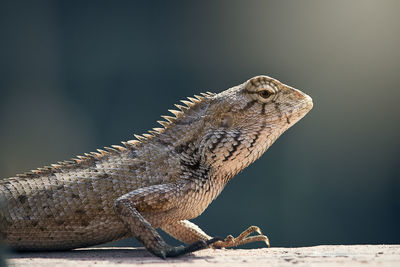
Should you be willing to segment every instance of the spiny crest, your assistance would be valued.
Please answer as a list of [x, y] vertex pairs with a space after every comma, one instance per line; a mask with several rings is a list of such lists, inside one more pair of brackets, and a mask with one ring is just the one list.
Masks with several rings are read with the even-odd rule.
[[37, 177], [41, 175], [49, 175], [53, 174], [62, 169], [74, 168], [75, 167], [90, 164], [108, 155], [113, 154], [117, 154], [126, 151], [128, 146], [131, 146], [126, 143], [125, 147], [118, 145], [113, 145], [110, 147], [104, 147], [104, 149], [97, 149], [97, 152], [84, 153], [84, 156], [79, 155], [74, 158], [70, 160], [64, 161], [60, 161], [55, 164], [50, 164], [52, 165], [39, 168], [20, 174], [15, 175], [20, 178], [32, 178]]
[[137, 140], [121, 141], [123, 146], [117, 145], [111, 145], [111, 147], [104, 147], [104, 149], [97, 149], [97, 152], [84, 153], [84, 156], [77, 156], [68, 161], [61, 161], [51, 165], [29, 171], [22, 174], [15, 175], [20, 178], [32, 178], [37, 177], [40, 175], [50, 175], [62, 169], [69, 168], [91, 164], [98, 160], [99, 160], [108, 155], [120, 153], [137, 146], [143, 142], [149, 140], [155, 136], [164, 132], [169, 127], [179, 118], [185, 114], [191, 108], [192, 108], [208, 97], [213, 97], [216, 93], [207, 92], [205, 93], [200, 93], [202, 96], [194, 95], [194, 97], [188, 97], [189, 100], [180, 100], [184, 105], [175, 104], [178, 110], [170, 109], [169, 111], [175, 116], [160, 116], [166, 120], [162, 121], [156, 121], [164, 127], [162, 128], [154, 128], [147, 133], [140, 135], [134, 135]]
[[167, 116], [161, 116], [167, 121], [157, 121], [165, 128], [167, 128], [174, 122], [179, 118], [185, 114], [189, 110], [194, 107], [206, 98], [214, 96], [216, 94], [209, 92], [205, 93], [201, 93], [202, 96], [196, 95], [193, 96], [195, 97], [187, 97], [188, 100], [179, 100], [185, 105], [175, 104], [175, 107], [179, 109], [177, 110], [171, 109], [167, 110], [172, 113], [175, 117]]
[[200, 95], [194, 95], [194, 97], [187, 97], [188, 100], [180, 100], [185, 105], [177, 104], [173, 105], [178, 109], [169, 109], [168, 111], [174, 115], [172, 116], [164, 115], [160, 116], [165, 120], [156, 121], [164, 128], [154, 128], [148, 131], [149, 134], [145, 133], [146, 134], [139, 135], [133, 134], [137, 140], [127, 141], [130, 142], [136, 141], [135, 145], [139, 144], [147, 140], [149, 140], [155, 136], [162, 133], [174, 123], [178, 119], [198, 104], [202, 102], [205, 98], [209, 98], [215, 96], [215, 93], [209, 92], [205, 93], [200, 93]]

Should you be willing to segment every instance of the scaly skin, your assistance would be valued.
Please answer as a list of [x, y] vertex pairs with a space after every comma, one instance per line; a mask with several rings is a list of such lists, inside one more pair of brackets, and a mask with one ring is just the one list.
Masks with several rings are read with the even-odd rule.
[[[167, 120], [158, 122], [165, 128], [157, 128], [142, 136], [136, 136], [137, 140], [123, 142], [123, 146], [115, 146], [74, 159], [0, 181], [0, 234], [7, 244], [18, 250], [64, 250], [95, 245], [131, 236], [137, 237], [150, 252], [160, 257], [177, 256], [206, 247], [229, 247], [256, 241], [268, 242], [267, 237], [262, 235], [258, 227], [250, 227], [237, 238], [213, 239], [188, 220], [199, 216], [218, 195], [231, 178], [262, 155], [279, 136], [304, 116], [312, 107], [311, 97], [268, 76], [257, 76], [242, 84], [217, 94], [207, 93], [182, 102], [187, 106], [176, 105], [179, 110], [171, 110], [175, 117], [163, 116]], [[156, 228], [161, 228], [175, 238], [192, 245], [172, 247], [165, 243], [157, 232]], [[253, 232], [259, 232], [256, 236], [246, 237]]]

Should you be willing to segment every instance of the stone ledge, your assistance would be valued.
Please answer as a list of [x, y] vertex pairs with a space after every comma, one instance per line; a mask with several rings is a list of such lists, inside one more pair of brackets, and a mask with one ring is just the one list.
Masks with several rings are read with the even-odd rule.
[[340, 264], [342, 266], [400, 266], [400, 245], [325, 245], [321, 246], [294, 248], [231, 249], [214, 250], [212, 249], [207, 249], [200, 251], [178, 258], [163, 260], [153, 256], [142, 248], [119, 248], [115, 247], [80, 249], [68, 252], [26, 253], [8, 255], [7, 259], [7, 263], [12, 266], [42, 266], [46, 265], [59, 266], [100, 266], [105, 265], [130, 266], [133, 264], [139, 264], [153, 267], [170, 265], [177, 266], [335, 266]]

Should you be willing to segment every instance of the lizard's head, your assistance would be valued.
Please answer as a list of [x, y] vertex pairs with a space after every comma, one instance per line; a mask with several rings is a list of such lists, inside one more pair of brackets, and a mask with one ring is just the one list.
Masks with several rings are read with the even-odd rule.
[[227, 90], [213, 96], [205, 113], [204, 129], [202, 142], [205, 148], [205, 153], [208, 162], [217, 168], [224, 170], [228, 177], [237, 173], [262, 155], [265, 151], [280, 135], [303, 117], [313, 107], [312, 98], [298, 90], [267, 76], [257, 76], [240, 85]]
[[136, 136], [140, 140], [150, 140], [154, 134], [158, 143], [172, 148], [177, 154], [176, 160], [180, 161], [185, 176], [206, 176], [210, 169], [225, 179], [229, 179], [262, 155], [269, 146], [284, 132], [304, 116], [313, 106], [311, 98], [305, 94], [272, 78], [265, 76], [257, 76], [240, 85], [233, 87], [218, 94], [208, 93], [181, 101], [187, 106], [175, 105], [180, 110], [170, 110], [175, 116], [162, 116], [167, 121], [158, 121], [165, 129], [156, 128], [149, 132], [153, 135]]

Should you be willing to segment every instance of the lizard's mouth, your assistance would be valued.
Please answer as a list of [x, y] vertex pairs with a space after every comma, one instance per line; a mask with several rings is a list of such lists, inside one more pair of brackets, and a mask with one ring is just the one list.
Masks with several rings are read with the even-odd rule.
[[293, 113], [304, 113], [303, 116], [309, 112], [313, 107], [313, 102], [311, 97], [303, 93], [304, 95], [304, 100], [297, 106], [299, 107], [295, 109]]
[[304, 99], [304, 100], [299, 103], [293, 110], [286, 112], [286, 122], [291, 125], [295, 124], [297, 122], [307, 114], [313, 107], [313, 102], [311, 97], [303, 93]]
[[312, 109], [313, 107], [313, 101], [311, 97], [309, 95], [305, 94], [304, 93], [305, 101], [303, 101], [307, 103], [308, 111]]
[[266, 118], [266, 122], [270, 124], [277, 124], [286, 123], [288, 127], [284, 129], [286, 129], [291, 126], [297, 122], [307, 114], [313, 107], [313, 102], [311, 97], [303, 93], [301, 93], [303, 99], [296, 104], [296, 105], [281, 111], [274, 116], [273, 116]]

